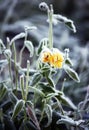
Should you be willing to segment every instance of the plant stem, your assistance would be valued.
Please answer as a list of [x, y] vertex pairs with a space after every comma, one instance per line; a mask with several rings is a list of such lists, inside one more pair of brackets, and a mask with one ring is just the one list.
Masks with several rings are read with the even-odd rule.
[[66, 78], [64, 78], [64, 79], [61, 90], [63, 93], [64, 89], [64, 84], [66, 80]]
[[43, 109], [41, 113], [41, 118], [40, 116], [39, 124], [42, 120], [44, 115], [44, 105], [46, 104], [43, 104]]
[[[22, 61], [22, 55], [25, 48], [25, 46], [24, 44], [20, 52], [20, 60], [19, 64], [21, 67]], [[25, 38], [24, 43], [27, 39], [27, 29], [25, 27]]]
[[27, 121], [27, 117], [26, 108], [24, 105], [24, 121]]
[[53, 46], [53, 27], [52, 23], [53, 15], [53, 6], [51, 4], [50, 7], [52, 9], [49, 10], [48, 8], [48, 13], [49, 25], [49, 44], [50, 50]]
[[22, 96], [23, 100], [25, 100], [25, 96], [24, 85], [24, 75], [21, 75], [20, 78], [20, 85]]
[[11, 71], [11, 59], [8, 59], [9, 67], [9, 73], [11, 81], [12, 89], [14, 88], [13, 83], [13, 79]]
[[57, 102], [62, 114], [64, 115], [64, 111], [62, 107], [61, 102], [59, 102], [59, 101], [56, 97], [54, 98], [58, 101]]
[[17, 92], [18, 84], [18, 73], [16, 59], [17, 61], [16, 56], [16, 50], [15, 43], [13, 43], [14, 54], [14, 58], [15, 70], [15, 74], [16, 86], [16, 90]]
[[[12, 71], [11, 64], [11, 58], [9, 58], [8, 61], [9, 71], [9, 75], [11, 80], [12, 90], [14, 88], [13, 81], [13, 77], [11, 71]], [[10, 45], [8, 41], [7, 46], [7, 48], [10, 49]]]
[[[22, 97], [26, 104], [25, 92], [24, 88], [25, 90], [24, 83], [24, 75], [21, 75], [20, 78], [20, 85], [22, 96]], [[27, 120], [26, 107], [24, 105], [24, 121], [26, 121]]]
[[22, 55], [25, 48], [25, 46], [24, 44], [20, 52], [20, 62], [19, 63], [21, 67], [22, 61]]
[[28, 86], [29, 74], [30, 63], [27, 59], [27, 69], [26, 82], [26, 95], [25, 100], [27, 100], [28, 90]]

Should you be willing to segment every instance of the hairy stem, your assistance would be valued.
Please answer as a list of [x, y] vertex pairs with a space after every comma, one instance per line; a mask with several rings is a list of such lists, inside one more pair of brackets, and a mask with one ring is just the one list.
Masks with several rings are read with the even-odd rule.
[[25, 100], [25, 96], [24, 85], [24, 75], [21, 75], [20, 78], [20, 85], [22, 96], [23, 100]]
[[48, 10], [48, 14], [49, 24], [49, 44], [50, 50], [53, 46], [53, 27], [52, 23], [53, 15], [53, 8], [51, 4], [50, 7], [52, 9]]
[[[19, 64], [21, 67], [22, 61], [22, 55], [25, 48], [25, 46], [24, 44], [20, 52], [20, 60]], [[26, 33], [25, 38], [24, 43], [27, 39], [27, 29], [25, 29], [25, 35]]]
[[15, 68], [15, 76], [16, 86], [16, 90], [17, 92], [18, 84], [18, 74], [17, 63], [16, 64], [17, 60], [16, 55], [16, 50], [15, 43], [13, 43], [14, 56], [14, 60]]
[[11, 59], [8, 60], [9, 66], [9, 73], [11, 81], [12, 89], [14, 88], [13, 81], [13, 77], [11, 71]]
[[25, 100], [27, 100], [28, 90], [28, 86], [29, 74], [30, 63], [31, 62], [27, 61], [27, 69], [26, 82], [26, 95]]

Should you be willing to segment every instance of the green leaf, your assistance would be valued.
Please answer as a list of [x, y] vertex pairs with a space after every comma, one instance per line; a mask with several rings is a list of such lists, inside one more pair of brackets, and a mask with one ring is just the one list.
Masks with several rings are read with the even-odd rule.
[[44, 97], [45, 96], [43, 92], [39, 89], [34, 87], [29, 86], [28, 89], [29, 87], [29, 91], [33, 92], [40, 96]]
[[51, 71], [50, 70], [49, 66], [44, 66], [41, 70], [42, 73], [47, 72]]
[[75, 126], [75, 121], [73, 119], [66, 116], [63, 116], [62, 118], [57, 121], [57, 125], [58, 124], [66, 123], [70, 125]]
[[43, 38], [40, 42], [38, 47], [37, 54], [38, 56], [40, 54], [43, 49], [44, 45], [46, 48], [48, 45], [48, 38]]
[[31, 83], [30, 85], [33, 86], [37, 84], [41, 79], [41, 77], [42, 77], [40, 73], [35, 73], [32, 78]]
[[25, 37], [25, 33], [21, 32], [23, 33], [18, 34], [11, 40], [10, 45], [12, 45], [12, 43], [19, 39], [24, 38]]
[[46, 98], [49, 99], [50, 99], [58, 95], [57, 93], [51, 93], [47, 95]]
[[32, 106], [34, 106], [32, 102], [28, 100], [27, 102], [26, 100], [26, 104], [32, 108], [34, 107]]
[[24, 105], [24, 101], [23, 100], [19, 100], [19, 102], [18, 100], [14, 108], [12, 118], [13, 119], [20, 113]]
[[61, 99], [63, 102], [64, 103], [67, 105], [68, 105], [75, 110], [78, 108], [72, 103], [72, 102], [69, 98], [63, 95], [59, 96], [61, 97]]
[[54, 14], [53, 16], [58, 23], [58, 21], [64, 23], [65, 23], [66, 26], [75, 33], [76, 32], [76, 28], [72, 20], [69, 19], [64, 16], [58, 14]]
[[47, 116], [48, 120], [48, 121], [46, 125], [46, 127], [48, 127], [52, 121], [52, 109], [50, 105], [49, 104], [45, 104], [44, 106], [44, 110]]
[[64, 104], [70, 107], [75, 110], [78, 108], [73, 104], [71, 100], [63, 94], [61, 95], [57, 95], [56, 98]]
[[65, 124], [63, 123], [71, 125], [72, 126], [78, 126], [83, 123], [85, 122], [85, 121], [81, 119], [76, 121], [71, 118], [67, 116], [62, 116], [62, 118], [57, 121], [57, 124], [63, 124], [61, 123]]
[[69, 26], [69, 29], [73, 31], [75, 34], [76, 32], [76, 30], [75, 25], [74, 25], [72, 20], [67, 20], [69, 21], [65, 22], [65, 24], [68, 28]]
[[10, 92], [9, 95], [10, 98], [13, 103], [16, 104], [18, 100], [16, 96], [15, 97], [14, 93]]
[[42, 50], [43, 44], [41, 41], [38, 47], [37, 54], [38, 56], [40, 54]]
[[7, 88], [5, 84], [2, 84], [0, 87], [0, 101], [3, 99], [7, 92]]
[[29, 106], [27, 106], [27, 111], [28, 115], [30, 118], [34, 123], [38, 130], [40, 130], [39, 122], [38, 122], [35, 112], [34, 108], [32, 108]]
[[65, 65], [64, 64], [64, 69], [65, 71], [74, 81], [79, 82], [80, 82], [80, 80], [77, 73], [71, 68], [69, 66]]
[[65, 65], [66, 64], [70, 66], [73, 66], [73, 64], [71, 60], [69, 59], [71, 58], [67, 58], [65, 61]]
[[30, 53], [30, 57], [32, 57], [34, 53], [34, 49], [33, 45], [31, 41], [26, 40], [24, 43], [26, 48], [27, 48]]
[[47, 83], [40, 82], [38, 85], [42, 91], [44, 93], [48, 93], [46, 94], [51, 93], [55, 93], [55, 89], [53, 87], [49, 87], [51, 86]]
[[[64, 71], [62, 69], [58, 69], [55, 71], [54, 69], [55, 73], [53, 76], [53, 78], [55, 86], [56, 86], [58, 82], [62, 75], [62, 71]], [[52, 72], [51, 71], [51, 73], [52, 73]]]
[[49, 76], [46, 77], [49, 84], [53, 87], [55, 87], [55, 85], [53, 79]]

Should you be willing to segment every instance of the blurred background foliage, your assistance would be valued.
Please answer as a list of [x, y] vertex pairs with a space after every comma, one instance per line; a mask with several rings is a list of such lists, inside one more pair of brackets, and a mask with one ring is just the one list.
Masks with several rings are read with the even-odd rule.
[[[57, 87], [59, 89], [61, 88], [64, 77], [66, 80], [64, 83], [64, 90], [66, 94], [67, 95], [69, 95], [76, 105], [78, 102], [83, 100], [86, 94], [87, 88], [89, 84], [89, 0], [50, 0], [48, 1], [44, 0], [49, 6], [49, 4], [53, 4], [55, 14], [61, 14], [73, 20], [75, 25], [77, 29], [77, 33], [73, 34], [75, 33], [72, 32], [62, 24], [61, 23], [55, 26], [54, 27], [54, 46], [57, 47], [63, 51], [66, 47], [70, 49], [70, 58], [71, 58], [73, 62], [74, 68], [79, 74], [80, 79], [81, 81], [80, 83], [76, 83], [69, 78], [68, 79], [67, 75], [63, 72], [60, 82], [58, 82]], [[36, 26], [37, 30], [29, 32], [28, 39], [30, 39], [33, 43], [36, 49], [41, 39], [48, 36], [48, 23], [46, 22], [47, 18], [47, 14], [44, 12], [40, 11], [39, 7], [39, 3], [43, 1], [41, 0], [0, 0], [0, 38], [5, 41], [4, 42], [6, 45], [6, 37], [12, 38], [17, 34], [24, 31], [24, 27], [27, 26]], [[23, 56], [23, 62], [22, 66], [25, 67], [26, 65], [26, 60], [29, 59], [28, 53], [26, 49]], [[16, 46], [18, 51], [22, 48], [23, 44], [22, 40], [20, 40], [16, 42]], [[8, 75], [6, 74], [0, 73], [0, 81], [3, 77], [3, 79]], [[0, 57], [1, 60], [3, 58], [1, 57]]]

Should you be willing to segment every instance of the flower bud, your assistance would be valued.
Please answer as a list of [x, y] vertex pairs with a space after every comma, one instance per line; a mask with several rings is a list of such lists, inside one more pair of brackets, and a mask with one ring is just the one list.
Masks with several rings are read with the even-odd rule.
[[44, 11], [47, 11], [49, 9], [48, 5], [44, 2], [42, 2], [39, 4], [39, 8]]

